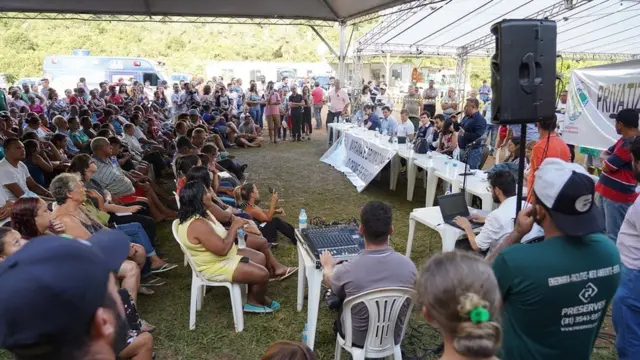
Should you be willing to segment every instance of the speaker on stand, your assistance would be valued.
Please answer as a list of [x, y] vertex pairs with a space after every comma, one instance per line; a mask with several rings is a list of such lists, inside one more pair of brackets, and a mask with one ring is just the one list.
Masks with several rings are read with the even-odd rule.
[[[519, 158], [518, 184], [517, 197], [522, 200], [525, 159], [526, 129], [527, 124], [553, 118], [555, 114], [555, 96], [557, 29], [556, 22], [551, 20], [524, 19], [520, 20], [502, 20], [490, 27], [495, 39], [496, 50], [491, 59], [491, 73], [493, 98], [491, 103], [492, 107], [492, 118], [490, 119], [493, 124], [521, 126], [521, 142]], [[521, 201], [517, 201], [517, 213], [521, 208]]]

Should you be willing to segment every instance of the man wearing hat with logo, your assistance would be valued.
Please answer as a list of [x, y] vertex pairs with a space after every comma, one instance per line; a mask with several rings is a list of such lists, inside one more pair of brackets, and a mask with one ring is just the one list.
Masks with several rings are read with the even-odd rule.
[[[604, 227], [600, 210], [594, 204], [594, 182], [582, 166], [565, 162], [556, 158], [547, 158], [535, 173], [532, 204], [517, 215], [514, 231], [507, 236], [493, 263], [493, 268], [503, 297], [503, 345], [501, 358], [512, 360], [589, 359], [598, 333], [620, 279], [620, 256], [614, 243], [603, 233]], [[534, 222], [542, 227], [545, 235], [545, 241], [533, 244], [520, 244], [521, 238], [531, 230]]]
[[32, 240], [0, 264], [0, 347], [13, 353], [17, 359], [58, 359], [73, 360], [96, 359], [113, 359], [127, 346], [126, 341], [128, 327], [113, 271], [126, 259], [129, 251], [129, 238], [116, 231], [104, 231], [95, 234], [88, 242], [53, 236], [43, 236]]

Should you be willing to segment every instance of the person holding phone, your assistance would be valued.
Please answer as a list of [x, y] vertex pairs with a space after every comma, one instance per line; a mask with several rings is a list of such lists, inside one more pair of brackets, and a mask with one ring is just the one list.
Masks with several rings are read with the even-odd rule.
[[252, 183], [248, 183], [235, 188], [234, 193], [238, 207], [248, 213], [256, 222], [260, 223], [259, 227], [264, 237], [271, 243], [277, 243], [278, 233], [282, 234], [294, 244], [296, 244], [295, 231], [294, 227], [280, 217], [276, 217], [276, 215], [286, 216], [283, 208], [278, 207], [278, 195], [276, 191], [273, 191], [269, 205], [269, 209], [266, 211], [257, 206], [256, 201], [260, 199], [260, 194], [257, 187]]

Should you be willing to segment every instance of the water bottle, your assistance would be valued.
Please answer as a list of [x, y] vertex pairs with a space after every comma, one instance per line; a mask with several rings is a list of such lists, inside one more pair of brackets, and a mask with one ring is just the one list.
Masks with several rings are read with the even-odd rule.
[[306, 322], [305, 324], [302, 333], [302, 342], [306, 344], [308, 340], [308, 326]]
[[433, 156], [431, 151], [428, 151], [427, 154], [427, 167], [433, 167]]
[[452, 164], [452, 173], [451, 175], [454, 179], [457, 178], [458, 174], [458, 171], [457, 166], [458, 166], [457, 162], [454, 161]]
[[241, 228], [237, 230], [237, 232], [238, 248], [241, 249], [246, 247], [245, 234], [244, 229]]
[[301, 209], [299, 215], [299, 230], [305, 229], [307, 226], [307, 215], [304, 209]]
[[444, 161], [444, 166], [445, 170], [444, 168], [445, 175], [448, 175], [449, 174], [449, 170], [450, 166], [449, 165], [450, 161], [448, 159]]
[[399, 148], [398, 147], [398, 140], [397, 136], [393, 135], [392, 138], [392, 142], [394, 146], [395, 149]]

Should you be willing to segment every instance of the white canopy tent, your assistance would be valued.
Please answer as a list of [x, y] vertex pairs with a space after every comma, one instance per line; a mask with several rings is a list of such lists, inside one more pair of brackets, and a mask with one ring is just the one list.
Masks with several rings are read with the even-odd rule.
[[491, 24], [507, 18], [551, 19], [558, 21], [558, 32], [557, 45], [558, 51], [564, 58], [620, 61], [638, 58], [640, 53], [640, 29], [635, 25], [640, 15], [640, 1], [631, 0], [446, 0], [421, 0], [404, 10], [386, 15], [379, 24], [357, 41], [353, 53], [356, 70], [363, 56], [386, 54], [405, 56], [449, 56], [457, 58], [458, 91], [464, 90], [467, 76], [468, 56], [490, 57], [494, 51], [494, 38], [489, 31]]
[[[339, 74], [343, 78], [344, 70], [344, 61], [347, 53], [346, 32], [347, 25], [379, 17], [380, 12], [393, 7], [414, 2], [416, 0], [360, 0], [356, 1], [338, 0], [241, 0], [230, 1], [198, 0], [173, 1], [169, 0], [113, 0], [107, 1], [85, 0], [0, 0], [0, 19], [22, 20], [27, 19], [102, 21], [133, 22], [196, 23], [217, 23], [271, 25], [309, 25], [339, 59]], [[317, 26], [332, 26], [337, 22], [340, 26], [340, 35], [339, 54], [331, 47], [315, 28]]]

